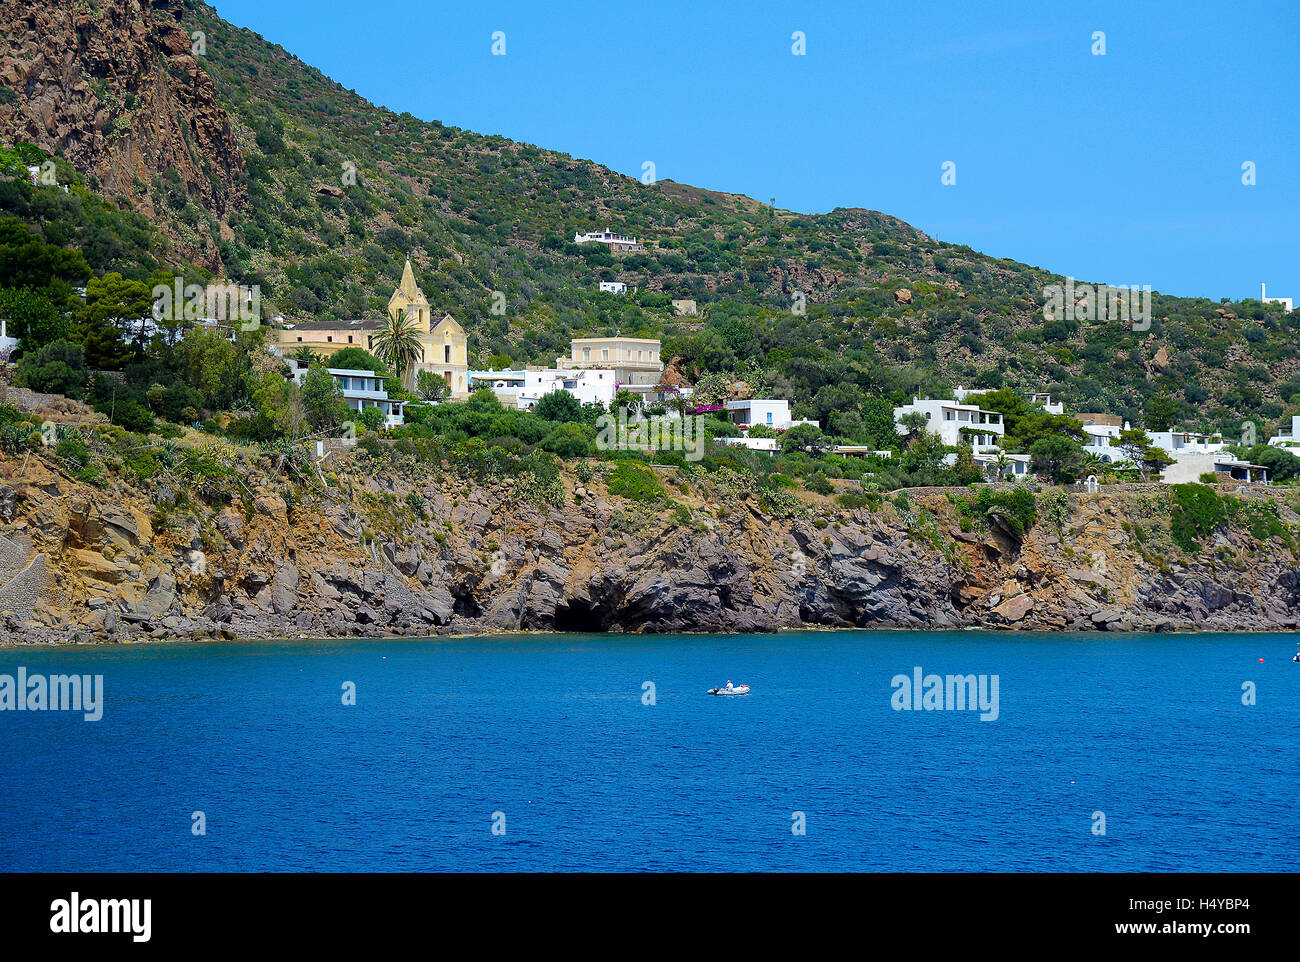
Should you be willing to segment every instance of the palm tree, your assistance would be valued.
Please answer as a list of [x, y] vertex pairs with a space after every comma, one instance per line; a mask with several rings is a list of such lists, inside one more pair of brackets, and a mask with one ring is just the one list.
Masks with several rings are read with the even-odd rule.
[[397, 377], [403, 384], [407, 384], [407, 375], [413, 364], [420, 358], [422, 350], [417, 322], [407, 317], [405, 309], [399, 309], [388, 318], [388, 323], [380, 328], [373, 338], [373, 349], [375, 354], [393, 369]]
[[1003, 481], [1006, 472], [1012, 465], [1012, 461], [1003, 451], [999, 451], [997, 456], [992, 465], [996, 468], [998, 482]]
[[1103, 473], [1111, 467], [1110, 463], [1099, 455], [1093, 452], [1085, 452], [1082, 464], [1082, 470], [1085, 476], [1090, 475], [1098, 475]]

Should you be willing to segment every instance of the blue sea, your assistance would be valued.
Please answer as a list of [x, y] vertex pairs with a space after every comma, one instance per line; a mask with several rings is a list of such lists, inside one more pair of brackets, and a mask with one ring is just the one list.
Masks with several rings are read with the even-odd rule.
[[[517, 635], [504, 638], [195, 644], [0, 649], [0, 674], [101, 674], [105, 688], [102, 720], [54, 711], [0, 711], [0, 868], [10, 871], [1110, 871], [1292, 871], [1300, 851], [1300, 676], [1295, 635], [1149, 635], [870, 631], [738, 636]], [[998, 718], [983, 721], [979, 709], [897, 710], [895, 678], [919, 669], [928, 674], [997, 676]], [[714, 698], [705, 691], [728, 680], [753, 686], [747, 697]]]

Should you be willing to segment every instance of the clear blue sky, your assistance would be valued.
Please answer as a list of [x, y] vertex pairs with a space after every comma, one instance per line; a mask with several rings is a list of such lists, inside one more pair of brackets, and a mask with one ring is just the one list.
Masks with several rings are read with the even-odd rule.
[[[223, 18], [258, 32], [364, 97], [396, 111], [556, 149], [638, 177], [646, 160], [655, 162], [658, 177], [752, 196], [801, 213], [860, 206], [896, 215], [937, 238], [1095, 282], [1143, 284], [1177, 295], [1256, 297], [1264, 280], [1271, 296], [1300, 296], [1300, 4], [1296, 0], [1071, 2], [1052, 0], [939, 0], [918, 3], [661, 0], [654, 2], [527, 2], [423, 3], [388, 0], [333, 6], [302, 0], [219, 0]], [[941, 164], [956, 163], [956, 186], [941, 186]], [[491, 55], [492, 33], [506, 33], [506, 56]], [[1242, 186], [1242, 163], [1255, 162], [1257, 185]], [[1106, 55], [1092, 55], [1093, 31], [1105, 31]], [[806, 34], [806, 55], [790, 53], [795, 30]]]

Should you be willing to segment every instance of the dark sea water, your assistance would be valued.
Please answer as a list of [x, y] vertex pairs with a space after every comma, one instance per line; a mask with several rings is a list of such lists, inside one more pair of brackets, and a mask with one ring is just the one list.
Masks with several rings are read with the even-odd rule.
[[[516, 636], [502, 639], [260, 643], [0, 650], [0, 673], [102, 673], [106, 707], [99, 723], [68, 712], [0, 712], [0, 867], [7, 871], [552, 870], [1294, 871], [1300, 851], [1300, 664], [1292, 664], [1295, 635], [1049, 635], [972, 632], [812, 632], [761, 636]], [[895, 711], [891, 678], [927, 673], [997, 675], [999, 717], [981, 722], [978, 711]], [[710, 698], [705, 690], [728, 679], [754, 686], [748, 698]], [[356, 684], [356, 706], [342, 705], [344, 682]], [[196, 810], [206, 817], [206, 836], [191, 833]], [[1242, 705], [1245, 682], [1255, 685], [1257, 704]], [[655, 705], [642, 704], [645, 681], [655, 683]], [[793, 834], [794, 812], [804, 812], [806, 835]], [[1105, 835], [1093, 834], [1095, 811], [1105, 814]], [[495, 812], [504, 813], [505, 835], [492, 834]]]

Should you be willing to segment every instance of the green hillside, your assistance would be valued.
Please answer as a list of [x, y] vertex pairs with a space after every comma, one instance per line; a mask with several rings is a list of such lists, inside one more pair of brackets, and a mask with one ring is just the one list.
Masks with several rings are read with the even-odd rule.
[[[1063, 279], [1059, 274], [934, 240], [887, 214], [855, 209], [810, 216], [774, 210], [751, 199], [664, 182], [650, 185], [567, 155], [379, 109], [255, 33], [224, 22], [211, 7], [187, 0], [182, 25], [208, 38], [202, 66], [212, 78], [246, 160], [246, 182], [248, 204], [230, 216], [218, 249], [228, 277], [262, 287], [264, 309], [291, 319], [379, 316], [409, 254], [434, 311], [449, 310], [469, 331], [471, 364], [507, 355], [514, 363], [553, 363], [573, 335], [616, 332], [664, 338], [666, 356], [680, 356], [687, 375], [720, 374], [795, 400], [797, 414], [818, 418], [837, 436], [877, 444], [880, 407], [919, 394], [941, 395], [956, 385], [1050, 391], [1074, 410], [1109, 412], [1156, 429], [1173, 424], [1240, 435], [1243, 420], [1254, 420], [1262, 437], [1300, 408], [1300, 364], [1295, 347], [1300, 315], [1250, 300], [1233, 303], [1155, 295], [1151, 329], [1137, 332], [1121, 321], [1044, 321], [1042, 289]], [[178, 190], [174, 172], [163, 170], [138, 188], [152, 196], [156, 230], [166, 237], [190, 236], [204, 219], [211, 237], [222, 237], [219, 221]], [[140, 246], [138, 216], [108, 231], [131, 236], [110, 256], [86, 254], [94, 274], [111, 269], [143, 280], [167, 256], [165, 243]], [[60, 215], [34, 212], [28, 189], [0, 190], [3, 211], [41, 232], [47, 243], [79, 245]], [[642, 238], [649, 251], [617, 258], [597, 245], [573, 246], [573, 233], [606, 227]], [[667, 300], [695, 298], [703, 317], [674, 319]], [[616, 278], [638, 289], [630, 298], [599, 294], [597, 282]], [[491, 313], [493, 291], [506, 294], [505, 315]], [[807, 299], [804, 313], [793, 311], [797, 291]]]

